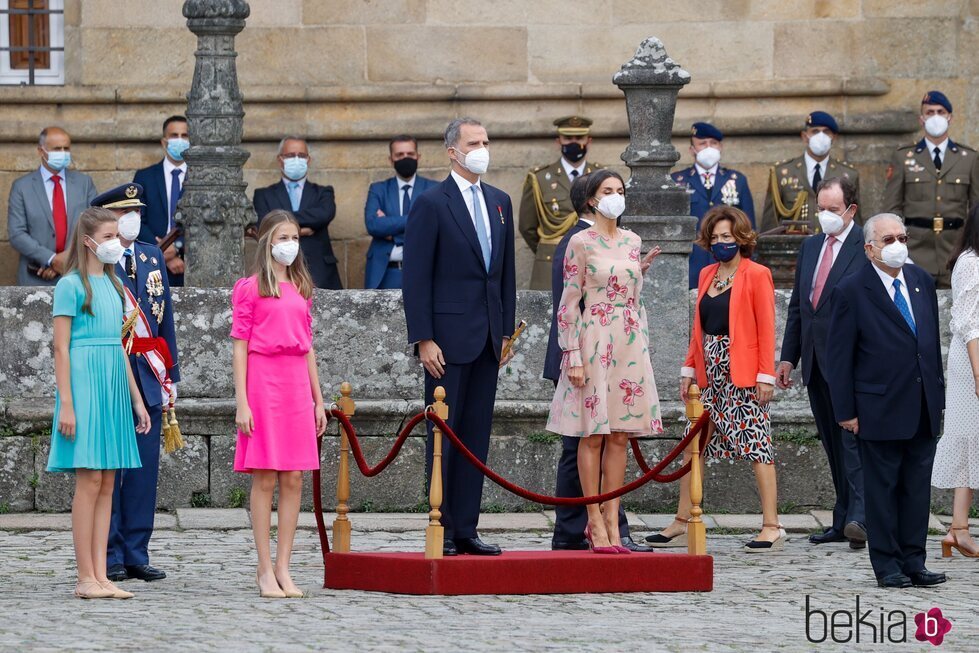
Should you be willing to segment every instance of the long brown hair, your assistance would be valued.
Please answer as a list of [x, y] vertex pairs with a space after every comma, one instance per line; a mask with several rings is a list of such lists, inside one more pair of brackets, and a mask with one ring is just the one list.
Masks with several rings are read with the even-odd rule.
[[[88, 269], [86, 256], [88, 248], [85, 243], [85, 237], [89, 237], [94, 239], [94, 235], [103, 224], [118, 221], [118, 217], [110, 210], [98, 207], [90, 207], [81, 213], [77, 221], [69, 242], [69, 253], [66, 267], [68, 272], [75, 271], [79, 276], [85, 291], [85, 298], [81, 311], [90, 315], [94, 315], [91, 307], [93, 294], [88, 274]], [[121, 299], [124, 303], [124, 293], [123, 288], [115, 272], [115, 265], [109, 264], [103, 264], [103, 272], [110, 280]]]
[[[280, 297], [280, 288], [275, 276], [271, 251], [272, 247], [272, 237], [276, 229], [281, 225], [287, 223], [294, 224], [299, 231], [300, 225], [292, 213], [281, 209], [275, 209], [266, 214], [261, 220], [259, 228], [255, 267], [259, 286], [259, 296], [264, 297]], [[287, 275], [289, 280], [300, 294], [306, 299], [312, 298], [314, 285], [303, 256], [301, 248], [297, 257], [293, 263], [287, 267]]]

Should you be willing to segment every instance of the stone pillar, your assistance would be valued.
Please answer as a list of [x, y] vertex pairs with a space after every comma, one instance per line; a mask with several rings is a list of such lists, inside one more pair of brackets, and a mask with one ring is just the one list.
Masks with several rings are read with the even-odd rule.
[[668, 173], [680, 157], [671, 140], [677, 95], [681, 87], [690, 82], [690, 75], [668, 56], [661, 41], [651, 37], [641, 43], [632, 59], [624, 64], [612, 80], [625, 94], [631, 141], [621, 157], [631, 170], [631, 177], [627, 185], [626, 208], [622, 224], [642, 237], [644, 253], [654, 246], [662, 247], [662, 252], [645, 278], [643, 297], [647, 309], [653, 364], [660, 397], [674, 401], [679, 392], [679, 375], [689, 340], [689, 321], [688, 262], [697, 221], [690, 214], [690, 201], [686, 190], [674, 183]]
[[242, 168], [251, 153], [241, 147], [244, 110], [236, 69], [235, 35], [243, 29], [251, 8], [245, 0], [185, 0], [182, 10], [189, 28], [198, 38], [194, 76], [188, 99], [187, 113], [191, 146], [185, 154], [188, 170], [177, 216], [184, 228], [186, 285], [202, 287], [230, 287], [243, 273], [243, 233], [245, 224], [255, 222], [254, 210], [246, 195]]

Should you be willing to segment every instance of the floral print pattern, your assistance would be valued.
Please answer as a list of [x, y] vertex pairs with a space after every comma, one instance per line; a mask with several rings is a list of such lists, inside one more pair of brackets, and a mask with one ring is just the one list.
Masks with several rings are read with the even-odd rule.
[[[579, 437], [620, 432], [633, 436], [657, 434], [664, 431], [651, 362], [645, 306], [641, 300], [642, 276], [640, 265], [640, 238], [631, 232], [620, 228], [611, 240], [591, 228], [570, 238], [564, 265], [564, 290], [557, 313], [558, 338], [563, 351], [562, 374], [557, 386], [547, 425], [548, 430], [564, 435]], [[573, 387], [567, 375], [567, 369], [574, 366], [584, 367], [585, 385], [580, 388]]]

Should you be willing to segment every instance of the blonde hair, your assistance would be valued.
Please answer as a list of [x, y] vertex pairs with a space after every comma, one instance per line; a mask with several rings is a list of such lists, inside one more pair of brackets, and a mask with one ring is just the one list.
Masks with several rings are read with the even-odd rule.
[[[69, 242], [69, 253], [66, 267], [68, 272], [75, 271], [79, 276], [85, 291], [85, 299], [82, 306], [82, 312], [94, 316], [91, 306], [93, 295], [89, 278], [86, 257], [88, 248], [85, 243], [85, 237], [92, 238], [101, 225], [110, 222], [118, 222], [118, 218], [115, 213], [110, 210], [98, 207], [90, 207], [81, 213], [77, 221]], [[110, 280], [121, 299], [124, 303], [124, 293], [122, 285], [115, 272], [115, 264], [103, 264], [103, 272]]]
[[[289, 223], [294, 225], [299, 231], [300, 225], [292, 213], [281, 209], [275, 209], [266, 214], [260, 221], [258, 236], [258, 245], [256, 253], [255, 265], [259, 288], [259, 296], [264, 297], [280, 297], [280, 288], [275, 276], [271, 251], [272, 247], [272, 237], [277, 228], [283, 224]], [[314, 285], [303, 256], [301, 248], [296, 259], [287, 269], [287, 275], [289, 280], [300, 294], [306, 299], [312, 298]]]

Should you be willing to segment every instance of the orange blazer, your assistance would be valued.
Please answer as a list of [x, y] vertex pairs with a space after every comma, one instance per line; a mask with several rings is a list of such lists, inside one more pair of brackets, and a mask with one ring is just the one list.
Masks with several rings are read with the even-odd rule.
[[[754, 387], [758, 382], [775, 385], [775, 297], [773, 280], [769, 268], [743, 257], [732, 281], [729, 324], [731, 375], [734, 386], [745, 388]], [[695, 378], [701, 389], [707, 385], [707, 381], [702, 340], [703, 336], [699, 309], [701, 301], [711, 284], [720, 264], [716, 263], [701, 269], [690, 342], [681, 376]]]

